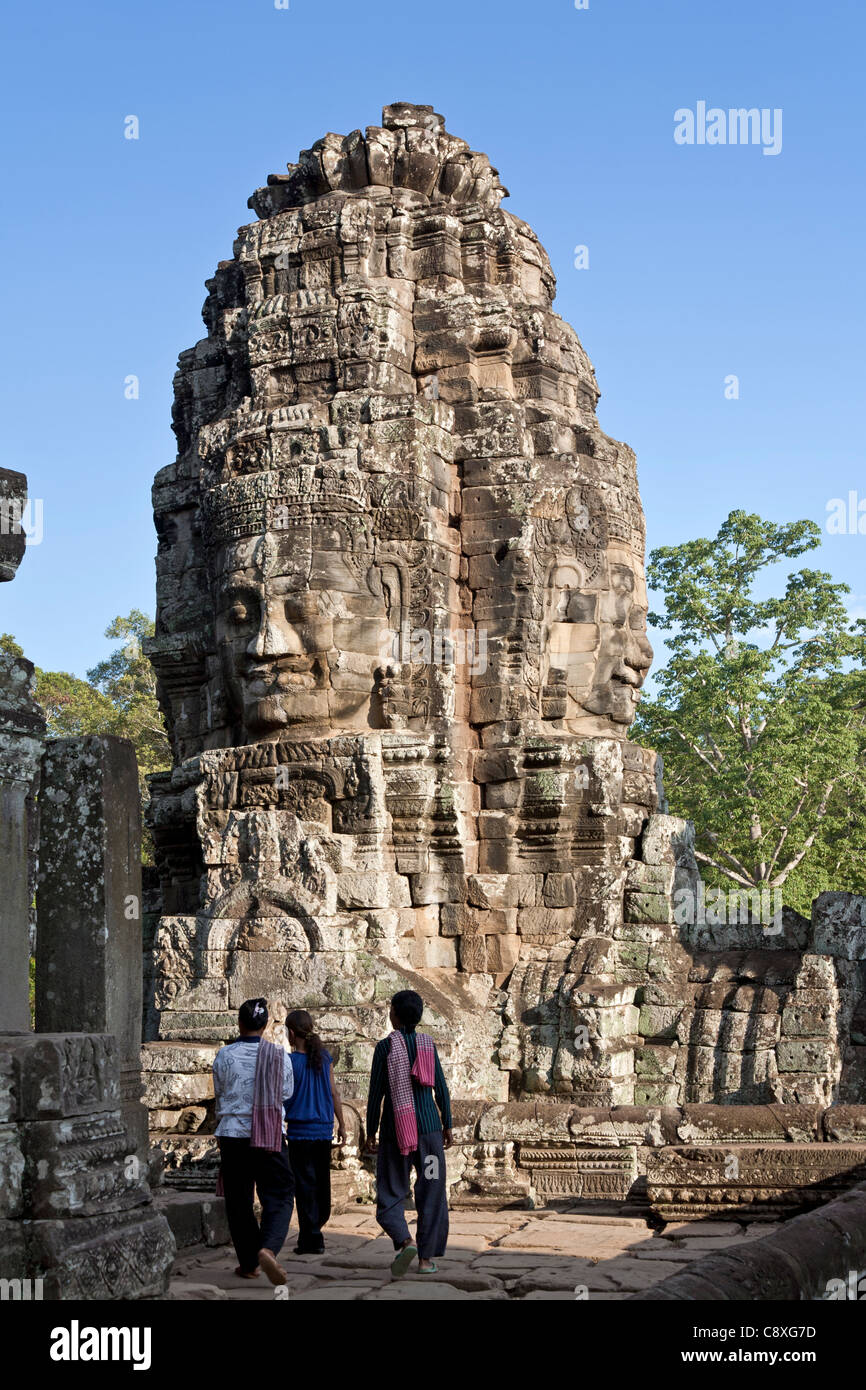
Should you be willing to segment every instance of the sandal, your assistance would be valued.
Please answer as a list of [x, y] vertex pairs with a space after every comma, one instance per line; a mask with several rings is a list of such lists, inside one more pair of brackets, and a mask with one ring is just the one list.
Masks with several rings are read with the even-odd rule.
[[253, 1279], [259, 1277], [260, 1270], [257, 1268], [253, 1271], [243, 1271], [239, 1265], [234, 1272], [237, 1277], [248, 1279]]
[[428, 1268], [420, 1267], [417, 1272], [421, 1275], [426, 1275], [438, 1273], [438, 1266], [433, 1262]]
[[391, 1273], [393, 1279], [399, 1279], [405, 1276], [417, 1255], [417, 1249], [414, 1245], [410, 1244], [398, 1252], [390, 1267]]

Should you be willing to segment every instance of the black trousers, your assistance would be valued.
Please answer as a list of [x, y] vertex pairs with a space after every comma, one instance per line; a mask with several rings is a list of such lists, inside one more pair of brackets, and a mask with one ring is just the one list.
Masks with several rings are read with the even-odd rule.
[[[284, 1141], [281, 1153], [252, 1147], [248, 1139], [227, 1137], [218, 1139], [221, 1161], [224, 1196], [230, 1233], [241, 1270], [248, 1273], [257, 1269], [259, 1251], [265, 1247], [277, 1255], [285, 1241], [292, 1213], [294, 1183]], [[257, 1191], [262, 1210], [260, 1223], [254, 1212], [254, 1191]]]
[[288, 1139], [289, 1158], [295, 1182], [295, 1196], [299, 1228], [298, 1248], [305, 1253], [319, 1253], [323, 1248], [322, 1229], [329, 1219], [331, 1207], [331, 1140], [298, 1140]]
[[391, 1237], [396, 1251], [410, 1236], [405, 1216], [405, 1203], [409, 1193], [411, 1169], [415, 1170], [414, 1198], [417, 1216], [416, 1240], [419, 1257], [425, 1259], [444, 1255], [449, 1232], [445, 1157], [442, 1130], [419, 1136], [418, 1149], [408, 1155], [402, 1155], [395, 1139], [386, 1133], [380, 1135], [377, 1163], [377, 1220], [387, 1235]]

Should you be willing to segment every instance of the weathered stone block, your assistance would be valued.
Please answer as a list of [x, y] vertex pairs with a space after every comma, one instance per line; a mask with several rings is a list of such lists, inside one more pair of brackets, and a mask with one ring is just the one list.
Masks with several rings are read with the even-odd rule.
[[383, 873], [357, 873], [345, 872], [340, 874], [337, 883], [337, 903], [343, 909], [407, 907], [411, 900], [407, 879], [399, 874]]
[[512, 970], [518, 961], [520, 953], [520, 937], [516, 934], [502, 934], [486, 938], [487, 960], [487, 966], [490, 972], [496, 975], [506, 974]]
[[670, 896], [648, 892], [627, 892], [624, 899], [624, 908], [626, 920], [631, 922], [668, 923], [673, 922], [673, 904]]
[[809, 1003], [803, 1000], [801, 991], [796, 993], [788, 1002], [781, 1015], [781, 1028], [786, 1037], [818, 1037], [828, 1039], [834, 1038], [836, 1029], [836, 1011], [831, 1000], [824, 998], [819, 1002]]
[[44, 792], [41, 811], [39, 885], [37, 899], [40, 924], [40, 947], [37, 965], [37, 1026], [40, 1031], [85, 1031], [110, 1033], [117, 1039], [121, 1066], [138, 1066], [141, 996], [141, 884], [138, 774], [134, 752], [129, 741], [107, 737], [49, 740], [43, 761]]
[[24, 1214], [23, 1181], [25, 1162], [21, 1147], [21, 1134], [19, 1126], [12, 1124], [0, 1124], [0, 1230], [4, 1229], [8, 1218], [19, 1218]]
[[666, 1041], [675, 1041], [677, 1032], [677, 1026], [682, 1013], [682, 1006], [641, 1005], [637, 1030], [642, 1037]]
[[631, 860], [627, 866], [626, 879], [626, 890], [630, 892], [657, 895], [670, 895], [673, 889], [675, 876], [675, 867], [674, 863], [657, 865]]
[[456, 875], [437, 873], [412, 873], [409, 879], [412, 904], [418, 906], [439, 903], [458, 903], [466, 900], [467, 892], [466, 879]]
[[29, 1267], [44, 1271], [44, 1298], [61, 1301], [157, 1298], [165, 1294], [176, 1248], [172, 1234], [162, 1215], [148, 1204], [128, 1211], [81, 1218], [74, 1221], [37, 1220], [28, 1227], [27, 1255]]
[[212, 1075], [204, 1073], [159, 1072], [151, 1071], [147, 1073], [144, 1099], [148, 1107], [158, 1108], [198, 1101], [203, 1102], [213, 1098], [213, 1088]]
[[114, 1037], [102, 1035], [78, 1034], [29, 1034], [0, 1034], [0, 1055], [6, 1080], [3, 1097], [3, 1120], [54, 1119], [91, 1114], [117, 1107], [120, 1101], [118, 1056]]
[[638, 1148], [656, 1148], [676, 1142], [676, 1127], [681, 1115], [676, 1108], [640, 1107], [633, 1105], [619, 1105], [612, 1108], [576, 1108], [571, 1112], [570, 1129], [574, 1142], [598, 1145], [607, 1144], [633, 1144]]
[[562, 940], [569, 937], [573, 932], [575, 917], [574, 908], [526, 907], [517, 910], [517, 929], [522, 937], [547, 942]]
[[646, 976], [648, 970], [650, 955], [650, 947], [637, 942], [621, 941], [617, 946], [617, 979], [640, 980]]
[[832, 1076], [811, 1073], [805, 1074], [793, 1072], [780, 1071], [777, 1084], [777, 1097], [780, 1103], [787, 1107], [797, 1105], [814, 1105], [826, 1106], [831, 1104], [835, 1098], [836, 1086]]
[[646, 864], [656, 866], [676, 864], [679, 858], [693, 851], [694, 843], [694, 830], [690, 823], [680, 818], [667, 815], [655, 814], [649, 818], [641, 841], [641, 857]]
[[796, 959], [796, 970], [790, 983], [787, 979], [779, 984], [778, 992], [784, 1000], [795, 990], [798, 994], [806, 990], [815, 990], [832, 994], [836, 986], [836, 974], [835, 963], [832, 958], [806, 953]]
[[866, 960], [866, 897], [842, 892], [825, 892], [820, 894], [813, 905], [812, 920], [814, 950], [816, 954], [842, 958], [849, 960]]
[[537, 905], [537, 876], [529, 874], [476, 874], [469, 876], [467, 883], [468, 902], [475, 907], [495, 910]]
[[821, 1122], [823, 1137], [832, 1142], [862, 1144], [866, 1143], [866, 1105], [847, 1104], [845, 1105], [834, 1105], [823, 1111]]
[[36, 1023], [39, 1031], [88, 1031], [112, 1034], [117, 1043], [123, 1112], [142, 1164], [147, 1160], [147, 1117], [140, 1103], [140, 1059], [142, 1000], [142, 895], [139, 773], [131, 742], [107, 736], [91, 736], [86, 738], [49, 740], [43, 757], [38, 888], [39, 949], [36, 964]]
[[0, 1278], [12, 1279], [26, 1277], [28, 1269], [24, 1222], [17, 1219], [0, 1219]]
[[569, 1139], [569, 1121], [571, 1110], [568, 1105], [550, 1104], [538, 1104], [531, 1102], [512, 1102], [504, 1105], [494, 1105], [483, 1112], [478, 1125], [478, 1138], [484, 1141], [542, 1142], [565, 1141]]
[[[678, 1054], [677, 1046], [652, 1045], [635, 1048], [635, 1075], [645, 1081], [670, 1078], [673, 1074]], [[638, 1100], [636, 1095], [635, 1104], [655, 1104], [659, 1102]]]
[[776, 1049], [779, 1069], [782, 1072], [811, 1072], [822, 1076], [832, 1071], [838, 1059], [838, 1053], [832, 1044], [817, 1038], [783, 1038]]
[[719, 1101], [725, 1104], [760, 1104], [781, 1098], [779, 1084], [779, 1075], [775, 1051], [769, 1048], [752, 1052], [726, 1051], [713, 1047], [692, 1047], [681, 1050], [681, 1073], [687, 1082], [687, 1101]]
[[801, 1143], [814, 1142], [821, 1138], [821, 1107], [814, 1105], [778, 1105], [758, 1104], [748, 1105], [686, 1104], [683, 1108], [681, 1121], [677, 1127], [677, 1138], [684, 1144], [707, 1143]]
[[543, 900], [544, 906], [552, 908], [566, 908], [575, 906], [577, 900], [575, 879], [573, 875], [558, 873], [549, 873], [544, 877], [543, 894]]
[[29, 1215], [38, 1220], [43, 1219], [94, 1216], [138, 1206], [148, 1200], [147, 1176], [134, 1152], [135, 1140], [124, 1124], [121, 1112], [117, 1111], [95, 1115], [26, 1124], [21, 1127], [21, 1142], [25, 1159]]
[[171, 1072], [189, 1074], [210, 1074], [215, 1056], [218, 1049], [217, 1045], [177, 1042], [144, 1043], [141, 1053], [142, 1068], [145, 1073], [154, 1072]]
[[680, 1093], [680, 1087], [676, 1081], [670, 1080], [639, 1078], [635, 1084], [634, 1095], [635, 1105], [648, 1105], [671, 1106], [677, 1103]]
[[850, 1181], [850, 1173], [866, 1161], [866, 1149], [828, 1144], [732, 1145], [721, 1147], [691, 1148], [668, 1148], [649, 1155], [647, 1169], [648, 1193], [652, 1207], [667, 1221], [689, 1219], [701, 1216], [748, 1216], [749, 1220], [774, 1219], [826, 1201], [839, 1194]]

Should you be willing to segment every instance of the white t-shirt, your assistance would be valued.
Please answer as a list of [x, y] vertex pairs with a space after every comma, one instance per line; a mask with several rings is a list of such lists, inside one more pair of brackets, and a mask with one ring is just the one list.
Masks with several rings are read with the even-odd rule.
[[[215, 1132], [216, 1137], [250, 1138], [251, 1127], [254, 1081], [260, 1038], [252, 1037], [240, 1039], [224, 1046], [217, 1054], [213, 1063], [213, 1078], [217, 1117], [219, 1122]], [[283, 1102], [291, 1098], [294, 1088], [294, 1079], [290, 1053], [284, 1047]]]

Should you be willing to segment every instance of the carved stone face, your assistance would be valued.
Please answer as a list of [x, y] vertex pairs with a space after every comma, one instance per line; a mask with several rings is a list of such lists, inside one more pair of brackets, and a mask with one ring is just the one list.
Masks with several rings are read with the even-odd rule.
[[314, 536], [307, 525], [231, 543], [222, 550], [215, 587], [216, 637], [227, 698], [248, 742], [279, 738], [281, 734], [302, 729], [309, 733], [367, 727], [382, 629], [387, 625], [385, 598], [367, 559], [336, 550], [337, 535]]
[[629, 726], [635, 718], [640, 690], [651, 666], [653, 651], [646, 635], [647, 601], [645, 580], [628, 565], [614, 562], [610, 567], [610, 587], [598, 597], [600, 646], [591, 689], [584, 705], [591, 713], [608, 717], [615, 723]]
[[628, 727], [634, 720], [641, 687], [650, 668], [653, 652], [646, 636], [647, 604], [645, 582], [626, 557], [612, 556], [606, 568], [606, 586], [588, 589], [580, 562], [564, 557], [552, 565], [546, 586], [544, 609], [542, 718], [561, 721], [574, 732], [590, 732], [580, 728], [581, 717], [596, 716]]

